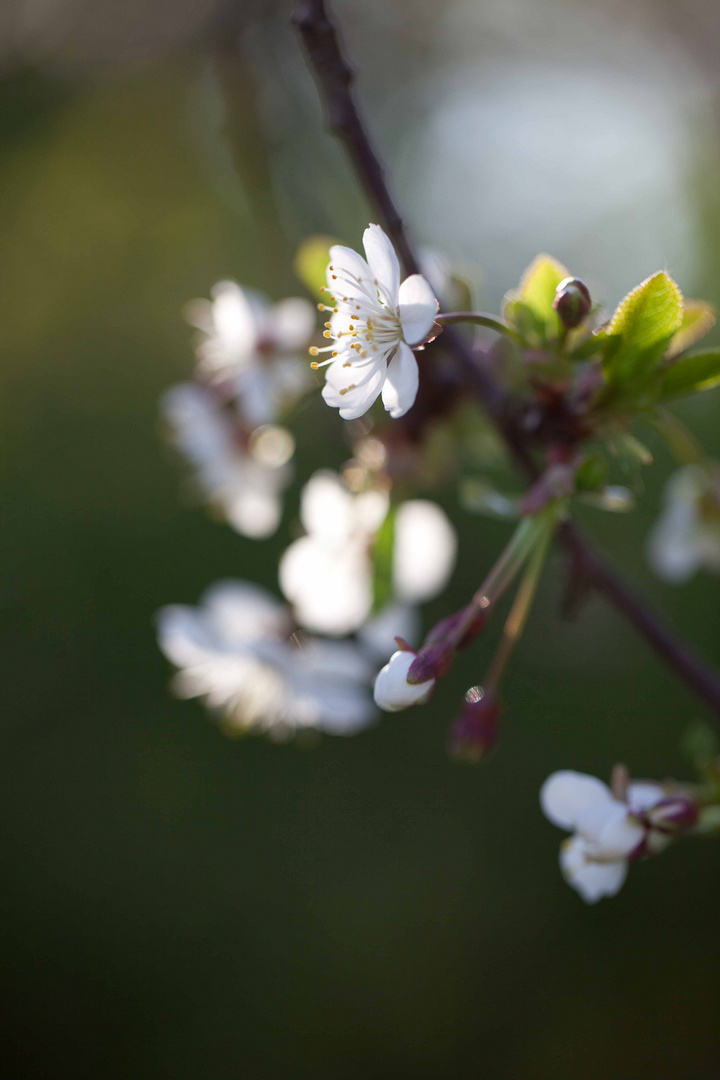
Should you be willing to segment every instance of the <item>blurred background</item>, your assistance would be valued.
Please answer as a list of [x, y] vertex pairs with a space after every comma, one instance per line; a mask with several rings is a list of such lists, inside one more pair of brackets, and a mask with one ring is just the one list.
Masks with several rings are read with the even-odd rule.
[[[291, 272], [296, 245], [309, 233], [336, 234], [355, 247], [370, 214], [340, 151], [329, 136], [283, 2], [4, 0], [0, 7], [0, 314], [1, 685], [0, 832], [2, 837], [0, 1069], [6, 1077], [443, 1077], [482, 1075], [523, 1080], [717, 1078], [720, 951], [717, 931], [718, 849], [698, 839], [634, 869], [620, 896], [588, 909], [560, 879], [557, 832], [539, 814], [537, 790], [549, 771], [566, 766], [605, 776], [618, 758], [640, 776], [690, 775], [680, 749], [682, 732], [704, 710], [602, 601], [593, 598], [573, 624], [560, 620], [561, 567], [552, 564], [507, 685], [503, 730], [496, 754], [479, 769], [454, 764], [445, 752], [446, 732], [463, 690], [479, 678], [487, 658], [467, 654], [427, 708], [405, 712], [352, 739], [320, 738], [311, 748], [224, 738], [196, 703], [178, 702], [167, 693], [169, 666], [156, 648], [152, 615], [163, 603], [192, 603], [218, 577], [248, 577], [276, 592], [276, 563], [298, 509], [296, 487], [277, 536], [262, 544], [239, 537], [182, 500], [183, 467], [158, 434], [157, 397], [193, 369], [191, 334], [180, 315], [184, 304], [227, 275], [277, 298], [302, 291]], [[538, 249], [553, 252], [611, 306], [644, 276], [666, 267], [688, 295], [720, 302], [720, 7], [711, 0], [513, 0], [497, 5], [480, 0], [337, 0], [334, 8], [360, 76], [360, 90], [417, 240], [478, 268], [481, 307], [492, 311]], [[652, 580], [642, 550], [671, 462], [644, 432], [658, 456], [636, 514], [627, 517], [587, 511], [585, 525], [699, 649], [720, 660], [720, 582], [703, 574], [675, 589]], [[426, 609], [426, 626], [463, 602], [508, 535], [508, 526], [470, 516], [449, 490], [443, 502], [461, 532], [461, 555], [449, 594]], [[317, 395], [296, 421], [298, 477], [348, 457], [341, 422]], [[720, 457], [717, 390], [679, 409], [712, 453]]]

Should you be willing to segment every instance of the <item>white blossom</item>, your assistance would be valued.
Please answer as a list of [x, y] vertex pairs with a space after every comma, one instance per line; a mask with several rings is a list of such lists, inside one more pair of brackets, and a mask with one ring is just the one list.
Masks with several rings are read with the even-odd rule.
[[[390, 502], [387, 491], [375, 489], [354, 493], [349, 491], [336, 473], [321, 469], [305, 485], [301, 497], [300, 516], [306, 535], [293, 542], [280, 559], [279, 576], [281, 589], [293, 606], [298, 623], [314, 631], [341, 636], [355, 631], [369, 618], [373, 603], [373, 544], [377, 531], [388, 513]], [[453, 569], [456, 552], [456, 534], [444, 511], [434, 503], [424, 500], [412, 500], [399, 505], [395, 516], [392, 567], [392, 600], [394, 604], [409, 605], [420, 603], [435, 595], [444, 587]]]
[[211, 290], [212, 300], [195, 300], [186, 306], [186, 318], [201, 331], [197, 352], [200, 375], [207, 380], [231, 384], [244, 420], [251, 427], [276, 421], [280, 411], [310, 387], [311, 383], [302, 354], [306, 351], [314, 331], [315, 311], [307, 300], [293, 297], [272, 305], [262, 294], [244, 288], [233, 281], [220, 281]]
[[690, 465], [677, 470], [670, 478], [666, 486], [663, 511], [650, 535], [648, 543], [648, 557], [655, 572], [666, 581], [678, 584], [688, 580], [701, 568], [720, 573], [720, 486], [717, 475], [700, 465]]
[[160, 409], [169, 426], [173, 442], [194, 466], [197, 482], [205, 497], [239, 533], [254, 538], [267, 537], [276, 531], [282, 514], [282, 494], [292, 479], [292, 470], [288, 463], [294, 448], [292, 436], [283, 428], [267, 425], [247, 434], [229, 408], [211, 388], [197, 383], [187, 383], [170, 388], [161, 398]]
[[392, 655], [387, 663], [378, 674], [374, 686], [374, 698], [377, 705], [385, 711], [392, 712], [400, 711], [411, 706], [423, 704], [428, 701], [434, 689], [436, 682], [435, 678], [416, 684], [407, 683], [407, 676], [410, 668], [417, 656], [413, 651], [399, 650]]
[[311, 349], [312, 354], [331, 352], [323, 396], [328, 405], [339, 408], [342, 419], [355, 419], [366, 413], [380, 394], [386, 411], [395, 419], [404, 415], [414, 403], [419, 383], [419, 370], [411, 346], [419, 346], [428, 336], [438, 310], [438, 304], [431, 285], [421, 274], [414, 274], [400, 283], [400, 266], [392, 244], [380, 226], [371, 224], [364, 232], [363, 242], [367, 260], [348, 247], [336, 246], [331, 247], [327, 278], [328, 292], [332, 295], [325, 309], [333, 312], [327, 326], [326, 337], [333, 339], [333, 344], [324, 350]]
[[625, 880], [630, 856], [659, 853], [671, 838], [665, 830], [654, 828], [645, 815], [666, 797], [660, 785], [646, 782], [629, 783], [626, 802], [616, 798], [607, 785], [597, 778], [569, 770], [553, 773], [542, 786], [540, 796], [542, 811], [552, 823], [574, 834], [561, 845], [560, 865], [564, 877], [586, 902], [594, 903], [603, 897], [616, 895]]
[[367, 726], [376, 717], [370, 698], [371, 668], [357, 646], [292, 634], [286, 608], [261, 588], [243, 581], [223, 581], [209, 588], [197, 607], [177, 605], [163, 608], [157, 615], [159, 647], [178, 670], [172, 685], [179, 698], [202, 698], [209, 709], [219, 714], [227, 731], [243, 732], [253, 728], [279, 739], [306, 727], [336, 734], [351, 734]]

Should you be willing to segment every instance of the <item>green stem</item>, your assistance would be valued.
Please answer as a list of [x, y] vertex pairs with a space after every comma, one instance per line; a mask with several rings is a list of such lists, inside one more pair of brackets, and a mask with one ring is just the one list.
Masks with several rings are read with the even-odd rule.
[[514, 648], [525, 627], [547, 555], [554, 528], [554, 518], [547, 517], [543, 523], [543, 529], [520, 585], [504, 627], [501, 640], [484, 683], [484, 689], [489, 693], [495, 693]]
[[499, 600], [515, 578], [538, 541], [538, 537], [545, 527], [548, 518], [542, 515], [522, 519], [507, 545], [468, 605], [465, 616], [452, 635], [449, 642], [450, 646], [456, 646], [481, 612], [486, 611]]
[[488, 314], [471, 312], [459, 312], [439, 314], [434, 321], [441, 325], [446, 325], [463, 322], [469, 322], [489, 328], [522, 344], [522, 339], [515, 331], [500, 320]]

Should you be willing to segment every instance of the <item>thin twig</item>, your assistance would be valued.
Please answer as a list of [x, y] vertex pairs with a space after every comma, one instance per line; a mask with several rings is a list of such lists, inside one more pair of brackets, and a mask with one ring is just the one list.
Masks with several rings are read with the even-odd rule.
[[[408, 273], [417, 272], [418, 262], [408, 239], [403, 220], [390, 194], [383, 169], [363, 122], [353, 94], [353, 73], [342, 52], [336, 30], [328, 15], [325, 0], [305, 0], [294, 17], [327, 108], [330, 126], [343, 143], [370, 202], [379, 215]], [[701, 659], [645, 601], [634, 592], [602, 555], [598, 553], [570, 522], [558, 529], [558, 537], [585, 578], [617, 608], [700, 697], [720, 716], [720, 673]], [[527, 478], [534, 479], [538, 474], [531, 450], [532, 440], [520, 423], [521, 411], [516, 408], [512, 399], [461, 338], [447, 326], [442, 335], [442, 345], [459, 360], [470, 377], [476, 394], [500, 432], [513, 459]]]

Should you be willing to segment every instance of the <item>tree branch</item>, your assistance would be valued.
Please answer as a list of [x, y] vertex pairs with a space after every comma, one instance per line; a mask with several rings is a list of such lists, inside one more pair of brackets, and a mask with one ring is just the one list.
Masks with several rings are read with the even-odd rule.
[[[388, 189], [383, 168], [363, 122], [353, 91], [353, 73], [343, 54], [335, 27], [329, 17], [324, 0], [305, 0], [294, 16], [327, 110], [330, 127], [343, 143], [370, 203], [379, 215], [408, 273], [417, 272], [418, 262], [407, 235], [403, 220]], [[720, 673], [702, 659], [674, 631], [619, 575], [606, 559], [587, 541], [572, 523], [568, 522], [559, 527], [558, 536], [572, 559], [574, 567], [599, 592], [604, 595], [690, 687], [699, 696], [720, 716]], [[514, 461], [529, 481], [537, 477], [537, 469], [531, 450], [532, 439], [520, 422], [520, 412], [512, 399], [461, 338], [448, 327], [442, 333], [442, 343], [462, 365], [484, 407], [498, 429]]]

